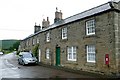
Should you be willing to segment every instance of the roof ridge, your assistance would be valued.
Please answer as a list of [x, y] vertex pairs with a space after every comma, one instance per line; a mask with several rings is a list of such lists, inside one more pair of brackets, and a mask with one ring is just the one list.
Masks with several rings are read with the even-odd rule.
[[74, 16], [78, 15], [82, 13], [84, 13], [88, 11], [92, 10], [99, 7], [109, 3], [110, 2], [105, 3], [100, 5], [89, 9], [76, 14], [68, 17], [62, 20], [64, 20]]
[[[75, 21], [79, 19], [81, 19], [92, 15], [97, 14], [101, 12], [108, 11], [106, 10], [112, 9], [112, 5], [114, 8], [114, 5], [110, 4], [115, 1], [109, 1], [109, 2], [102, 4], [98, 6], [92, 8], [79, 13], [72, 16], [66, 18], [61, 21], [57, 22], [58, 23], [54, 23], [50, 25], [49, 26], [49, 27], [38, 32], [27, 37], [28, 38], [35, 35], [39, 34], [41, 32], [47, 31], [48, 30], [59, 26], [62, 25]], [[25, 39], [26, 39], [26, 38], [25, 37]], [[120, 1], [120, 0], [119, 0], [119, 1]]]

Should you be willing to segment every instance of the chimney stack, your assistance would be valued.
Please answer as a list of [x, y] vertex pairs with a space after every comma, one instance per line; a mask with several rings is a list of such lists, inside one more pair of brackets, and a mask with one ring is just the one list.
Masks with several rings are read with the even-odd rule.
[[42, 25], [42, 29], [47, 28], [50, 24], [49, 17], [47, 17], [47, 21], [44, 19], [43, 18]]
[[58, 11], [58, 8], [56, 7], [55, 17], [54, 22], [55, 23], [61, 20], [62, 20], [62, 14], [61, 9], [59, 13]]
[[41, 30], [41, 26], [40, 25], [38, 26], [37, 27], [36, 22], [34, 28], [34, 33], [35, 33]]

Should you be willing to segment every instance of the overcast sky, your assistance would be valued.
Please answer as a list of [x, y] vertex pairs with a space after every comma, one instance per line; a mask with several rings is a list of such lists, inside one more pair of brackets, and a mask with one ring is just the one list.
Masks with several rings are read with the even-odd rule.
[[48, 16], [50, 21], [50, 24], [53, 24], [55, 11], [56, 11], [56, 7], [58, 7], [58, 10], [61, 10], [63, 14], [63, 19], [67, 18], [68, 17], [84, 11], [89, 9], [100, 5], [106, 3], [111, 0], [0, 0], [0, 40], [5, 39], [23, 39], [30, 35], [34, 33], [34, 29], [35, 21], [39, 26], [39, 24], [41, 25], [42, 20]]

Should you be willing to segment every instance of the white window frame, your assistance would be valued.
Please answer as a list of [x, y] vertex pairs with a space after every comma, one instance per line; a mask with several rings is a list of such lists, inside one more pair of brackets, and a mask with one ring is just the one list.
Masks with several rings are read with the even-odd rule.
[[62, 28], [62, 39], [67, 39], [67, 28]]
[[93, 19], [86, 22], [86, 35], [95, 35], [95, 20]]
[[30, 40], [28, 40], [28, 46], [30, 46]]
[[95, 49], [95, 45], [87, 45], [86, 49], [87, 47], [86, 51], [87, 49], [87, 62], [95, 63], [96, 61], [96, 54]]
[[35, 39], [32, 40], [33, 46], [35, 43]]
[[26, 46], [30, 46], [28, 44], [28, 39], [26, 42]]
[[46, 59], [50, 59], [50, 49], [47, 48], [46, 51]]
[[68, 61], [77, 61], [77, 48], [74, 46], [70, 47], [67, 47], [67, 57]]
[[39, 38], [37, 38], [37, 43], [39, 43]]
[[50, 34], [49, 31], [46, 35], [46, 42], [50, 42]]

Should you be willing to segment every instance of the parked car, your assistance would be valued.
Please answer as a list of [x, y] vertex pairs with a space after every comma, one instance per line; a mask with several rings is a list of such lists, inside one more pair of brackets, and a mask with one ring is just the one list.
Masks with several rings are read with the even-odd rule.
[[18, 58], [18, 64], [26, 65], [27, 64], [37, 64], [37, 60], [36, 57], [34, 57], [32, 53], [28, 52], [20, 52]]
[[3, 55], [5, 53], [1, 52], [0, 51], [0, 55]]

